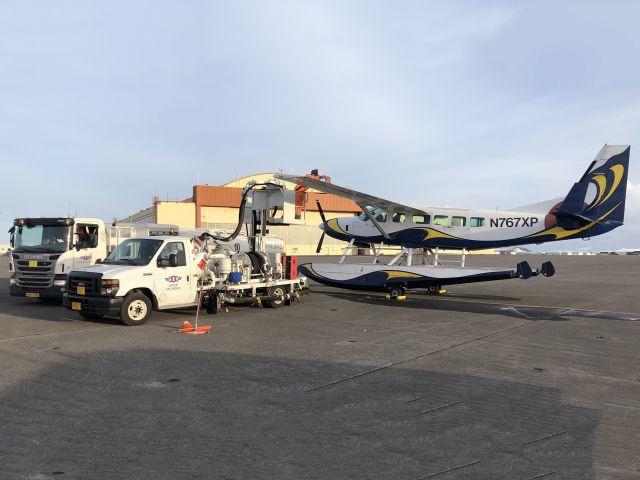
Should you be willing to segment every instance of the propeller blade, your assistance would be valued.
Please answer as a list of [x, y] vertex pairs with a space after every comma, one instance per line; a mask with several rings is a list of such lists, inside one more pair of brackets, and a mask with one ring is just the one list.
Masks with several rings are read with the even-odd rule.
[[316, 200], [317, 205], [319, 213], [321, 217], [323, 223], [326, 222], [326, 218], [325, 217], [324, 212], [319, 201], [320, 200]]
[[317, 247], [316, 252], [318, 255], [321, 251], [323, 243], [324, 237], [325, 237], [325, 233], [323, 232], [320, 238]]

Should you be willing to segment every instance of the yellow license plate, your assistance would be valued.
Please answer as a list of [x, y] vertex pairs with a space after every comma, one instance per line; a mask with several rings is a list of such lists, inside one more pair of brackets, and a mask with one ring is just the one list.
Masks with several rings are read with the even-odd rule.
[[85, 287], [83, 286], [78, 286], [77, 289], [77, 294], [80, 295], [85, 295]]
[[26, 292], [26, 297], [33, 298], [38, 298], [40, 297], [40, 293], [38, 292]]
[[72, 310], [77, 310], [77, 311], [81, 310], [81, 303], [79, 302], [72, 302], [71, 307], [72, 305]]
[[31, 268], [38, 267], [38, 261], [36, 260], [29, 260], [29, 265], [27, 265]]

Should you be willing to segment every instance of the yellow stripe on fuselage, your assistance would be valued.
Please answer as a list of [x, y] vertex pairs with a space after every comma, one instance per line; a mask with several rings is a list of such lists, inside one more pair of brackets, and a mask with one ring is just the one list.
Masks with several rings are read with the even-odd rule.
[[620, 202], [614, 207], [602, 216], [596, 220], [582, 227], [572, 230], [567, 230], [561, 227], [554, 227], [548, 230], [544, 230], [540, 232], [530, 235], [527, 238], [535, 237], [545, 235], [555, 235], [555, 240], [562, 239], [576, 234], [586, 230], [592, 227], [597, 223], [609, 216], [622, 202]]
[[418, 230], [423, 230], [427, 233], [426, 234], [423, 240], [438, 238], [450, 238], [454, 239], [458, 237], [456, 237], [437, 230], [431, 228], [425, 227], [419, 227]]
[[340, 227], [338, 223], [338, 219], [333, 218], [328, 221], [327, 222], [327, 227], [332, 230], [338, 233], [345, 235], [350, 235]]

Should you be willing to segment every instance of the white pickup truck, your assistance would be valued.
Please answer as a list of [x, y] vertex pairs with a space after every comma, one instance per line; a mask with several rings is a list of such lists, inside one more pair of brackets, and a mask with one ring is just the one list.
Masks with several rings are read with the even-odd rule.
[[[102, 263], [70, 272], [63, 298], [64, 307], [77, 311], [85, 318], [98, 318], [104, 316], [118, 317], [127, 325], [141, 325], [148, 319], [154, 309], [158, 310], [197, 306], [199, 302], [206, 305], [209, 312], [214, 313], [225, 303], [256, 303], [278, 308], [309, 287], [306, 278], [297, 278], [297, 272], [285, 272], [279, 252], [270, 254], [246, 251], [246, 237], [224, 245], [216, 243], [214, 250], [203, 251], [193, 238], [170, 236], [154, 236], [127, 239], [121, 243]], [[263, 238], [262, 242], [270, 248], [281, 245], [282, 240], [273, 241]]]

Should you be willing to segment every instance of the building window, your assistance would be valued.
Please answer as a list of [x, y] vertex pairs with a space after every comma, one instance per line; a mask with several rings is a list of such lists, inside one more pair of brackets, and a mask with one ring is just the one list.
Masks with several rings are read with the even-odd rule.
[[412, 219], [413, 223], [418, 224], [429, 224], [430, 222], [430, 216], [428, 215], [413, 215]]
[[392, 221], [395, 223], [403, 223], [405, 220], [406, 216], [404, 213], [396, 212], [393, 214]]
[[465, 217], [457, 216], [453, 216], [451, 221], [451, 225], [455, 227], [462, 227], [466, 226], [466, 219]]
[[470, 227], [483, 227], [485, 224], [485, 219], [481, 217], [471, 217], [470, 220]]
[[435, 215], [434, 218], [433, 224], [435, 225], [442, 226], [446, 226], [450, 223], [449, 222], [448, 216], [440, 215]]

